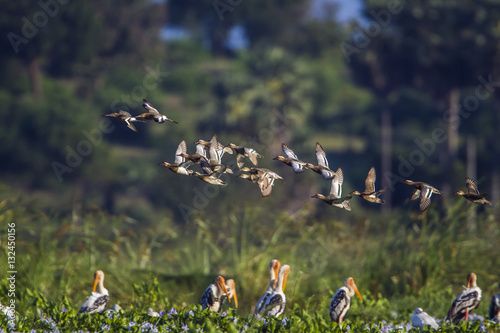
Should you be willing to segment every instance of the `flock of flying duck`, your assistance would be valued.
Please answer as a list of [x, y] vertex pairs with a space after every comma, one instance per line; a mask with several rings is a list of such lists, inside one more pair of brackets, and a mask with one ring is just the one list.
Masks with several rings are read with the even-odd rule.
[[[233, 144], [222, 145], [215, 134], [210, 141], [200, 140], [196, 141], [196, 153], [187, 154], [187, 145], [185, 139], [180, 143], [175, 153], [174, 163], [164, 162], [160, 164], [177, 174], [196, 177], [210, 184], [224, 186], [228, 184], [221, 179], [222, 174], [234, 174], [234, 171], [221, 161], [225, 153], [232, 154], [236, 151], [236, 165], [240, 172], [239, 178], [244, 178], [258, 185], [263, 197], [270, 196], [275, 179], [284, 179], [275, 172], [264, 168], [258, 168], [258, 159], [263, 157], [253, 149]], [[307, 168], [319, 174], [325, 179], [331, 181], [330, 193], [328, 195], [316, 194], [312, 196], [334, 207], [351, 210], [349, 201], [354, 195], [372, 203], [385, 204], [378, 196], [388, 189], [375, 190], [376, 173], [374, 166], [370, 169], [365, 181], [365, 188], [364, 192], [354, 191], [342, 198], [343, 171], [340, 166], [336, 171], [330, 169], [326, 154], [320, 143], [316, 143], [316, 151], [317, 165], [301, 161], [289, 146], [283, 143], [282, 148], [284, 155], [273, 158], [291, 167], [296, 174], [301, 173]], [[254, 315], [278, 316], [284, 311], [286, 303], [285, 288], [290, 266], [286, 265], [281, 266], [279, 260], [273, 259], [269, 266], [269, 285], [266, 291], [255, 305]], [[463, 319], [467, 320], [470, 311], [478, 307], [481, 297], [481, 290], [476, 283], [476, 274], [470, 273], [467, 278], [467, 287], [454, 301], [445, 320], [457, 323]], [[234, 298], [235, 306], [238, 306], [235, 281], [231, 279], [225, 280], [223, 276], [218, 276], [214, 283], [207, 288], [201, 298], [202, 308], [211, 311], [220, 312], [225, 301]], [[331, 321], [341, 323], [350, 307], [351, 297], [357, 294], [362, 303], [362, 298], [352, 277], [348, 277], [333, 297], [330, 306]], [[123, 110], [105, 115], [115, 118], [124, 123], [132, 130], [138, 132], [132, 122], [144, 122], [144, 120], [152, 120], [158, 123], [177, 122], [162, 114], [144, 99], [143, 107], [149, 112], [134, 116]], [[109, 299], [108, 291], [103, 285], [104, 273], [100, 270], [95, 273], [93, 291], [82, 306], [80, 312], [90, 313], [103, 311]], [[402, 183], [415, 187], [411, 200], [420, 199], [420, 211], [423, 212], [430, 206], [432, 194], [442, 194], [438, 189], [426, 183], [406, 180]], [[480, 192], [472, 179], [467, 176], [466, 181], [467, 192], [457, 190], [456, 194], [461, 196], [474, 203], [492, 205], [486, 200], [487, 194]], [[439, 327], [435, 320], [421, 309], [417, 307], [412, 318], [412, 324], [416, 327], [430, 326], [434, 328]], [[492, 297], [489, 318], [500, 323], [500, 293]], [[200, 165], [202, 173], [190, 168], [194, 164]], [[246, 158], [250, 160], [254, 167], [244, 166]]]
[[[290, 265], [281, 265], [278, 260], [274, 259], [269, 262], [269, 285], [267, 289], [254, 306], [254, 316], [279, 316], [284, 312], [286, 305], [286, 296], [284, 292], [290, 269]], [[445, 320], [456, 324], [463, 320], [467, 321], [471, 311], [477, 308], [481, 300], [482, 293], [476, 282], [477, 278], [474, 273], [469, 273], [467, 277], [467, 285], [453, 302]], [[203, 294], [200, 303], [203, 310], [220, 313], [226, 299], [229, 303], [233, 298], [236, 309], [238, 305], [235, 280], [231, 279], [225, 280], [223, 276], [218, 276], [213, 284], [209, 285]], [[340, 287], [332, 298], [329, 309], [330, 318], [332, 322], [342, 323], [351, 305], [351, 298], [356, 294], [363, 303], [362, 297], [352, 277], [345, 279], [344, 286]], [[104, 271], [98, 270], [94, 275], [93, 291], [80, 308], [80, 313], [96, 313], [104, 311], [109, 300], [109, 292], [104, 286]], [[439, 326], [435, 319], [418, 307], [411, 319], [413, 327], [422, 328], [427, 325], [435, 329]], [[492, 297], [489, 310], [489, 320], [500, 324], [500, 293]], [[152, 316], [159, 316], [153, 309], [148, 309], [148, 313]]]
[[[195, 141], [197, 151], [193, 154], [187, 154], [187, 145], [185, 139], [180, 143], [175, 153], [174, 163], [164, 162], [160, 164], [166, 167], [175, 173], [187, 176], [196, 176], [201, 180], [214, 185], [226, 186], [228, 184], [220, 177], [224, 174], [234, 174], [234, 170], [222, 163], [222, 158], [225, 153], [232, 154], [236, 151], [236, 165], [240, 172], [239, 177], [250, 181], [258, 185], [263, 197], [270, 196], [275, 179], [284, 179], [275, 172], [265, 168], [258, 168], [258, 159], [263, 157], [252, 148], [240, 146], [231, 143], [226, 146], [219, 142], [215, 134], [210, 141], [202, 140]], [[363, 192], [353, 191], [346, 196], [342, 197], [342, 187], [344, 179], [343, 171], [341, 167], [334, 171], [330, 169], [326, 154], [320, 143], [316, 143], [316, 153], [317, 165], [301, 161], [289, 146], [283, 143], [282, 149], [285, 156], [277, 156], [273, 158], [291, 167], [295, 173], [302, 173], [305, 169], [309, 169], [321, 175], [325, 179], [331, 182], [329, 195], [316, 194], [311, 197], [319, 199], [332, 206], [351, 211], [350, 201], [354, 195], [358, 196], [367, 201], [378, 204], [385, 204], [378, 196], [388, 189], [375, 190], [376, 173], [374, 166], [370, 169], [365, 181], [365, 188]], [[148, 112], [135, 116], [123, 110], [106, 115], [114, 118], [124, 123], [131, 129], [138, 132], [132, 122], [144, 122], [144, 120], [152, 120], [158, 123], [163, 123], [167, 121], [174, 123], [179, 123], [162, 114], [144, 98], [143, 106]], [[432, 194], [442, 194], [438, 189], [427, 183], [406, 180], [402, 183], [415, 187], [411, 200], [420, 200], [420, 211], [423, 212], [430, 206]], [[466, 181], [467, 192], [459, 190], [455, 194], [460, 195], [473, 203], [492, 205], [486, 198], [488, 194], [480, 192], [472, 179], [467, 176]], [[194, 164], [200, 165], [202, 173], [190, 168]], [[254, 167], [244, 166], [246, 158], [250, 160]]]

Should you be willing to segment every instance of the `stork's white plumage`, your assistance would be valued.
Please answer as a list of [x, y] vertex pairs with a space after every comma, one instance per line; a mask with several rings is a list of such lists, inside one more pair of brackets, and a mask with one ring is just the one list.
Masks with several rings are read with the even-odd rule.
[[213, 312], [220, 312], [222, 308], [223, 295], [225, 295], [229, 300], [229, 296], [225, 280], [222, 276], [218, 276], [216, 279], [214, 284], [210, 284], [205, 291], [201, 298], [200, 304], [201, 304], [203, 310], [207, 308]]
[[[500, 293], [493, 296], [490, 304], [489, 313], [489, 319], [497, 323], [500, 323]], [[498, 287], [500, 288], [500, 282]]]
[[109, 294], [103, 283], [104, 279], [104, 272], [101, 270], [97, 270], [94, 275], [94, 281], [92, 295], [88, 296], [86, 301], [82, 305], [79, 311], [81, 313], [93, 313], [102, 312], [105, 308], [109, 300]]
[[330, 306], [330, 315], [332, 322], [342, 323], [345, 316], [350, 307], [351, 303], [351, 298], [356, 293], [362, 302], [363, 302], [362, 298], [354, 281], [352, 277], [350, 277], [345, 280], [345, 285], [339, 288], [337, 292], [333, 296]]
[[286, 297], [284, 292], [286, 285], [288, 275], [290, 271], [290, 265], [282, 265], [279, 269], [276, 287], [273, 290], [271, 294], [267, 299], [264, 306], [265, 315], [278, 317], [280, 315], [284, 312], [286, 304]]
[[277, 283], [277, 277], [281, 263], [276, 259], [273, 259], [269, 264], [269, 285], [265, 293], [260, 298], [255, 306], [254, 315], [256, 315], [260, 313], [264, 310], [264, 306], [267, 300], [272, 293], [273, 289], [276, 287]]
[[467, 277], [467, 286], [462, 292], [454, 301], [447, 315], [446, 320], [451, 321], [455, 324], [459, 323], [460, 320], [465, 319], [467, 322], [468, 318], [469, 312], [478, 307], [481, 299], [481, 289], [477, 286], [476, 282], [477, 276], [473, 273], [469, 273]]
[[431, 328], [436, 329], [438, 328], [438, 325], [435, 319], [429, 315], [425, 312], [424, 312], [422, 308], [416, 308], [414, 312], [414, 314], [411, 318], [412, 325], [416, 328], [420, 328], [423, 329], [425, 325], [429, 325]]

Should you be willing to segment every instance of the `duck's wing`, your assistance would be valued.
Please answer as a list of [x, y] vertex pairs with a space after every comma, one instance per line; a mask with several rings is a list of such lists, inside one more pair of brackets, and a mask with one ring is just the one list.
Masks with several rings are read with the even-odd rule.
[[286, 144], [282, 143], [282, 149], [285, 155], [289, 158], [293, 159], [298, 160], [298, 157], [296, 155]]
[[153, 114], [160, 115], [159, 111], [155, 108], [145, 99], [143, 99], [143, 107], [149, 112]]
[[261, 158], [262, 156], [256, 152], [253, 148], [246, 148], [245, 146], [244, 151], [247, 155], [251, 162], [256, 166], [258, 165], [258, 161], [257, 158]]
[[220, 164], [221, 162], [221, 157], [223, 153], [223, 149], [224, 148], [220, 149], [218, 140], [216, 135], [214, 135], [211, 140], [210, 143], [210, 150], [209, 148], [210, 156], [210, 163], [215, 164]]
[[126, 122], [127, 127], [136, 132], [138, 132], [136, 128], [131, 121], [130, 122], [131, 117], [127, 117], [125, 118], [124, 119], [125, 124]]
[[420, 211], [423, 212], [428, 208], [431, 202], [430, 198], [431, 198], [433, 191], [432, 193], [432, 188], [425, 186], [424, 186], [420, 193]]
[[466, 186], [468, 190], [468, 193], [472, 194], [476, 194], [479, 195], [480, 193], [475, 183], [471, 178], [467, 177], [466, 178]]
[[202, 156], [206, 158], [207, 158], [206, 151], [206, 147], [202, 144], [197, 144], [196, 147], [196, 153], [197, 153]]
[[417, 200], [421, 195], [421, 190], [419, 188], [415, 188], [415, 189], [410, 199], [411, 200]]
[[372, 167], [371, 168], [369, 171], [365, 181], [365, 193], [371, 193], [375, 192], [375, 188], [376, 174], [375, 169], [376, 168]]
[[181, 141], [177, 148], [176, 152], [175, 157], [174, 163], [178, 164], [178, 165], [184, 162], [185, 162], [185, 158], [181, 156], [178, 155], [182, 154], [186, 154], [187, 150], [187, 148], [186, 141], [184, 140], [182, 141]]
[[329, 168], [329, 166], [328, 161], [326, 157], [326, 154], [322, 146], [317, 141], [316, 146], [316, 156], [318, 164], [318, 166], [323, 166], [321, 167]]
[[200, 160], [200, 165], [204, 173], [205, 174], [210, 175], [214, 172], [213, 171], [211, 167], [210, 164], [206, 158], [202, 157]]
[[336, 198], [340, 198], [342, 193], [343, 175], [343, 171], [341, 167], [339, 167], [335, 175], [332, 179], [331, 184], [330, 195], [331, 195]]

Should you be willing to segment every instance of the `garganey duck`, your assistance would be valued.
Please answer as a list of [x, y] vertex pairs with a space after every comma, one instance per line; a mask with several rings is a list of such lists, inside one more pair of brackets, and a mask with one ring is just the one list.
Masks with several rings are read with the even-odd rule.
[[188, 169], [193, 162], [189, 160], [187, 162], [183, 156], [181, 155], [186, 153], [187, 147], [184, 139], [178, 146], [175, 155], [175, 159], [173, 164], [167, 163], [169, 162], [164, 162], [160, 164], [168, 168], [173, 172], [183, 175], [192, 175], [195, 171]]
[[322, 146], [317, 141], [316, 146], [316, 156], [318, 164], [319, 165], [315, 166], [314, 165], [310, 163], [306, 163], [306, 167], [317, 173], [321, 175], [327, 180], [334, 178], [335, 172], [329, 168], [328, 160], [327, 160], [325, 151], [324, 150]]
[[371, 167], [366, 178], [365, 183], [365, 191], [363, 192], [355, 191], [351, 192], [351, 195], [357, 195], [365, 200], [374, 203], [383, 204], [386, 202], [378, 197], [382, 193], [388, 189], [386, 188], [382, 189], [378, 191], [375, 191], [376, 172], [374, 167]]
[[235, 150], [237, 154], [237, 158], [236, 159], [238, 168], [241, 169], [243, 166], [245, 157], [246, 157], [256, 166], [258, 165], [258, 161], [257, 158], [262, 158], [263, 156], [256, 152], [253, 148], [249, 148], [241, 146], [236, 145], [232, 143], [230, 143], [227, 147], [231, 148]]
[[130, 113], [126, 111], [120, 110], [118, 112], [107, 114], [104, 116], [112, 117], [126, 124], [128, 128], [136, 132], [138, 132], [132, 122], [143, 122], [145, 121], [139, 120], [135, 117], [132, 117]]
[[177, 155], [180, 156], [191, 161], [192, 162], [196, 164], [200, 164], [200, 161], [203, 160], [208, 161], [205, 148], [203, 144], [197, 144], [196, 147], [196, 153], [192, 154], [188, 154], [184, 152]]
[[208, 141], [201, 139], [195, 142], [196, 145], [200, 144], [204, 146], [205, 150], [206, 151], [210, 151], [210, 150], [212, 146], [212, 142], [215, 142], [215, 146], [214, 148], [217, 154], [217, 158], [220, 162], [224, 153], [233, 154], [233, 153], [232, 149], [228, 147], [221, 144], [218, 140], [216, 135], [214, 135], [210, 141]]
[[155, 108], [145, 99], [143, 99], [143, 107], [149, 112], [136, 116], [136, 118], [143, 118], [149, 120], [153, 120], [158, 123], [163, 123], [166, 121], [172, 122], [173, 123], [178, 124], [178, 122], [171, 119], [164, 115], [163, 115]]
[[483, 204], [492, 205], [490, 204], [492, 203], [485, 199], [487, 197], [487, 193], [480, 193], [475, 183], [471, 178], [467, 177], [465, 179], [467, 190], [468, 188], [468, 193], [466, 193], [460, 190], [455, 193], [455, 194], [460, 195], [466, 199], [472, 202], [479, 204]]
[[442, 194], [439, 190], [432, 186], [426, 183], [422, 182], [415, 182], [411, 180], [406, 180], [402, 183], [415, 187], [415, 189], [410, 200], [417, 200], [420, 196], [420, 211], [423, 212], [428, 208], [431, 202], [430, 199], [433, 193], [438, 194]]
[[287, 157], [282, 156], [280, 155], [275, 157], [273, 160], [277, 160], [282, 162], [289, 166], [291, 166], [294, 172], [297, 173], [302, 173], [306, 167], [306, 163], [302, 161], [300, 161], [296, 155], [286, 144], [282, 143], [282, 149], [284, 153]]
[[225, 186], [228, 184], [219, 178], [224, 173], [228, 173], [233, 174], [233, 171], [229, 168], [222, 164], [216, 165], [211, 166], [206, 159], [201, 159], [200, 164], [202, 168], [204, 173], [200, 173], [196, 171], [193, 174], [203, 181], [215, 185]]
[[239, 178], [247, 179], [258, 185], [261, 191], [263, 197], [268, 197], [271, 193], [275, 178], [276, 179], [284, 179], [276, 173], [268, 169], [262, 168], [254, 168], [242, 167], [241, 171], [250, 173], [248, 174], [243, 174], [239, 175]]
[[333, 206], [346, 209], [347, 211], [351, 211], [351, 207], [349, 201], [352, 197], [352, 193], [348, 196], [344, 197], [340, 196], [342, 195], [343, 171], [341, 167], [339, 167], [331, 181], [331, 186], [330, 193], [327, 197], [321, 194], [316, 194], [311, 197], [316, 198], [321, 200], [330, 205]]

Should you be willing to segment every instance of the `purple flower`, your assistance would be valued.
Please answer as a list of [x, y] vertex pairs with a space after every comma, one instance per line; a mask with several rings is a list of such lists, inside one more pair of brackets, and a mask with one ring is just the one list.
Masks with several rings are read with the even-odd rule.
[[191, 309], [188, 314], [189, 314], [190, 317], [194, 317], [194, 313]]
[[289, 321], [290, 320], [286, 317], [284, 317], [281, 322], [281, 325], [286, 326]]
[[188, 327], [186, 324], [183, 324], [181, 328], [182, 330], [187, 332], [189, 328]]
[[101, 328], [102, 331], [108, 331], [110, 330], [110, 326], [106, 324], [103, 324]]
[[64, 308], [60, 311], [63, 313], [67, 313], [69, 311], [65, 308]]

